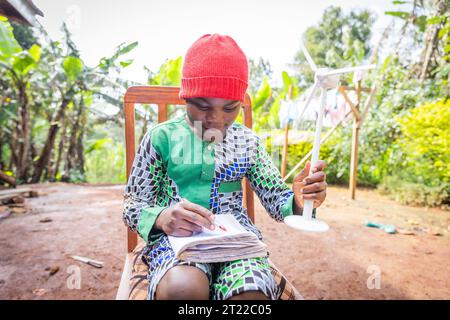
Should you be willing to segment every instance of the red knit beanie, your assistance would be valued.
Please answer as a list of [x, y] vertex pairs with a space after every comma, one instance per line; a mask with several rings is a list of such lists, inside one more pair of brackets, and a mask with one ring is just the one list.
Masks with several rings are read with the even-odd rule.
[[246, 57], [242, 50], [230, 36], [215, 34], [206, 34], [197, 40], [188, 50], [185, 57], [182, 70], [181, 89], [179, 95], [182, 99], [198, 97], [204, 97], [219, 98], [244, 101], [245, 93], [248, 86], [248, 65]]

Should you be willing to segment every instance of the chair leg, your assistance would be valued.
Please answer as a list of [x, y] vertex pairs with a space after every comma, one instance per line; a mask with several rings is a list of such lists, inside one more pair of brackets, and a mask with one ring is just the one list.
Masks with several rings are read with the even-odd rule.
[[116, 300], [128, 300], [130, 290], [130, 286], [129, 284], [131, 276], [132, 271], [131, 269], [131, 265], [130, 254], [127, 254], [126, 257], [124, 267], [121, 278], [118, 290], [116, 296]]

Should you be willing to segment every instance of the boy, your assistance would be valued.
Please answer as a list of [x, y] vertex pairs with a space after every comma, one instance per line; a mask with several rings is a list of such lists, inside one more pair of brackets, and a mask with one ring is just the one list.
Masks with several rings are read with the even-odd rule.
[[261, 233], [251, 221], [242, 205], [241, 179], [247, 177], [266, 210], [276, 221], [282, 221], [286, 215], [301, 214], [304, 200], [313, 200], [317, 208], [326, 197], [325, 164], [322, 160], [308, 177], [309, 164], [295, 177], [292, 190], [283, 182], [279, 172], [272, 162], [259, 138], [249, 129], [234, 122], [240, 111], [248, 84], [248, 67], [246, 56], [231, 37], [215, 34], [201, 36], [189, 49], [185, 56], [182, 73], [180, 97], [186, 101], [186, 112], [181, 116], [158, 125], [147, 132], [140, 144], [125, 191], [124, 222], [148, 243], [142, 257], [149, 267], [149, 279], [148, 299], [262, 299], [278, 299], [281, 293], [273, 277], [266, 257], [248, 259], [219, 263], [196, 263], [177, 260], [166, 235], [189, 236], [203, 228], [214, 229], [213, 221], [216, 214], [232, 213], [244, 227], [262, 239]]

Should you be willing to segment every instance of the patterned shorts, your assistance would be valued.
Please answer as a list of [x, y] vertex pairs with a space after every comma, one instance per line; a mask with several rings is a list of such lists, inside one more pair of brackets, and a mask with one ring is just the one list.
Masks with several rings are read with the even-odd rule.
[[282, 293], [276, 282], [271, 272], [271, 268], [266, 257], [262, 258], [254, 258], [218, 263], [204, 263], [190, 262], [177, 259], [171, 247], [167, 237], [164, 237], [156, 244], [144, 251], [143, 257], [144, 261], [149, 267], [148, 281], [149, 282], [147, 299], [151, 300], [155, 299], [156, 289], [159, 282], [168, 270], [174, 266], [183, 265], [195, 266], [204, 272], [209, 279], [210, 298], [214, 300], [226, 300], [233, 296], [244, 292], [257, 290], [263, 293], [272, 300], [277, 300]]

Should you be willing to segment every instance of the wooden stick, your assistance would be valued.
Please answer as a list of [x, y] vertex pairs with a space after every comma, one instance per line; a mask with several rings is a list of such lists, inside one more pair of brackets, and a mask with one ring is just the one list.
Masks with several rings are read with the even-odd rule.
[[[348, 91], [352, 90], [356, 90], [356, 88], [355, 87], [345, 86], [339, 86], [338, 89], [339, 91], [339, 88], [342, 88]], [[359, 89], [363, 92], [371, 93], [371, 89], [369, 88], [362, 87]]]
[[361, 114], [358, 109], [350, 99], [343, 88], [341, 87], [338, 89], [341, 94], [349, 105], [353, 112], [355, 117], [358, 121], [361, 119]]
[[372, 105], [373, 98], [375, 95], [375, 91], [376, 93], [377, 87], [375, 86], [373, 87], [372, 87], [369, 95], [364, 105], [364, 110], [362, 114], [361, 123], [362, 123], [367, 115], [371, 105]]

